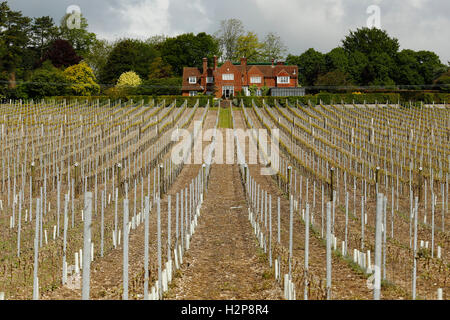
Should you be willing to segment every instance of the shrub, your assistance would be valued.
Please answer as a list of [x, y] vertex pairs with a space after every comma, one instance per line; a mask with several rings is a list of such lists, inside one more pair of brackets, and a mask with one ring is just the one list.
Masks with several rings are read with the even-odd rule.
[[92, 70], [84, 61], [78, 64], [70, 67], [65, 70], [64, 74], [67, 80], [70, 84], [70, 89], [74, 95], [90, 96], [99, 93], [100, 87], [96, 82], [96, 78]]
[[136, 87], [142, 84], [142, 81], [138, 74], [137, 74], [133, 71], [128, 71], [130, 72], [126, 72], [122, 73], [118, 80], [117, 85], [118, 88], [129, 87]]

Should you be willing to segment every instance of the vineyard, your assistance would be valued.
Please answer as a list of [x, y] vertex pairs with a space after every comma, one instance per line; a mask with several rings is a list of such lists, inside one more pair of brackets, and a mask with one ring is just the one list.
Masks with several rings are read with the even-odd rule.
[[[281, 99], [268, 103], [262, 99], [228, 107], [177, 100], [154, 102], [69, 101], [11, 102], [0, 105], [1, 146], [0, 208], [0, 299], [17, 300], [134, 299], [169, 300], [216, 299], [293, 300], [448, 299], [450, 284], [449, 180], [450, 176], [450, 111], [446, 106], [431, 105], [409, 108], [398, 105], [320, 104], [313, 106]], [[260, 172], [276, 164], [280, 167], [272, 176]], [[181, 140], [183, 145], [181, 161], [173, 162], [174, 154], [179, 155]], [[225, 158], [234, 160], [232, 164], [222, 164]], [[267, 140], [258, 132], [268, 132]]]

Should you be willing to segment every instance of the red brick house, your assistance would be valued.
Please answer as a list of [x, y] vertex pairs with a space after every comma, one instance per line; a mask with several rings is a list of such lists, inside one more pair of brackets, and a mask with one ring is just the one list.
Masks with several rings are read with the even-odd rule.
[[217, 98], [223, 97], [227, 98], [240, 92], [246, 95], [250, 95], [249, 88], [254, 85], [258, 88], [256, 95], [261, 95], [261, 88], [265, 86], [272, 89], [277, 88], [284, 88], [283, 95], [299, 95], [298, 80], [298, 66], [286, 65], [282, 62], [262, 64], [247, 63], [247, 58], [241, 58], [240, 63], [234, 63], [227, 61], [219, 67], [217, 57], [214, 57], [214, 62], [213, 67], [208, 67], [208, 62], [207, 58], [203, 58], [203, 68], [185, 67], [183, 71], [182, 96], [193, 96], [199, 93], [210, 94], [214, 93]]

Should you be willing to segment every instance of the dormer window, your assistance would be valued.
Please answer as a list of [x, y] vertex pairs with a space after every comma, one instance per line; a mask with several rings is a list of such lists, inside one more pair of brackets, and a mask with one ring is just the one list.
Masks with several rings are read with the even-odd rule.
[[197, 78], [195, 76], [191, 76], [190, 78], [189, 76], [189, 84], [196, 84], [197, 82]]
[[277, 77], [277, 83], [282, 84], [289, 84], [290, 80], [290, 77], [288, 76], [281, 76]]

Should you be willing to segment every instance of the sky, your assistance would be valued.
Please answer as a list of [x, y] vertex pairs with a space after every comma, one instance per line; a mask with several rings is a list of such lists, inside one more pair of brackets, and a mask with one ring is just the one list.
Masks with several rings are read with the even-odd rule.
[[374, 11], [367, 10], [374, 5], [379, 8], [380, 27], [399, 40], [401, 49], [428, 50], [436, 52], [444, 63], [450, 62], [450, 1], [446, 0], [229, 0], [225, 1], [213, 0], [8, 0], [11, 9], [22, 11], [25, 16], [36, 17], [48, 15], [58, 22], [71, 4], [79, 6], [83, 15], [88, 20], [89, 30], [96, 33], [99, 38], [111, 40], [126, 37], [145, 39], [155, 35], [175, 36], [182, 33], [191, 32], [195, 33], [204, 32], [211, 34], [218, 30], [221, 20], [232, 18], [241, 19], [246, 30], [255, 32], [262, 40], [268, 32], [275, 32], [282, 38], [288, 49], [288, 53], [299, 55], [311, 47], [324, 53], [340, 45], [342, 39], [351, 31], [367, 26], [367, 21], [376, 16]]

